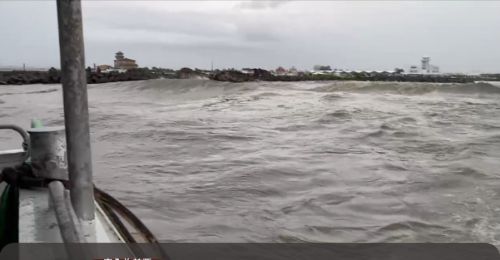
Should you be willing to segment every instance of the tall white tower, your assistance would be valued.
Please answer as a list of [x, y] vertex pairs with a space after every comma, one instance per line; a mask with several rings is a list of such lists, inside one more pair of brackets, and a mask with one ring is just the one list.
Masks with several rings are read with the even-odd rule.
[[426, 56], [424, 56], [421, 61], [422, 65], [421, 70], [422, 68], [422, 72], [427, 72], [428, 74], [431, 70], [430, 61], [430, 57]]

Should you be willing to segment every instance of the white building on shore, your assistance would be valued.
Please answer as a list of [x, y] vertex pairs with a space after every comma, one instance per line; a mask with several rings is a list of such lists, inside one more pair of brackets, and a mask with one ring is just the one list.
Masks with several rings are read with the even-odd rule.
[[409, 71], [408, 69], [408, 74], [439, 74], [440, 72], [440, 70], [438, 66], [435, 66], [430, 63], [431, 58], [427, 56], [423, 56], [421, 60], [421, 64], [420, 69], [418, 66], [414, 65], [410, 66]]

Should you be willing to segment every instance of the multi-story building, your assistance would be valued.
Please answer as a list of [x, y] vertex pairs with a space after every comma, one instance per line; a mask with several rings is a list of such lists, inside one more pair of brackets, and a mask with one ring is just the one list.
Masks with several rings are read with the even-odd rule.
[[417, 66], [413, 65], [412, 65], [409, 70], [409, 73], [412, 74], [418, 74], [420, 72]]
[[114, 68], [117, 69], [125, 69], [125, 70], [137, 68], [138, 66], [135, 60], [127, 58], [124, 56], [123, 52], [120, 51], [116, 53], [114, 63]]
[[284, 70], [284, 68], [280, 66], [281, 67], [279, 67], [275, 70], [275, 74], [278, 75], [285, 75], [287, 72], [285, 68]]
[[421, 60], [421, 65], [419, 69], [418, 66], [412, 65], [409, 70], [409, 74], [437, 74], [440, 72], [438, 66], [431, 65], [430, 62], [431, 58], [427, 56], [423, 56]]

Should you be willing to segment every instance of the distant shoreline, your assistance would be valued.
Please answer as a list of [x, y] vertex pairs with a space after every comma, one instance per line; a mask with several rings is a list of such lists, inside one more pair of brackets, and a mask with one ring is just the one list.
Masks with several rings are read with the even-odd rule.
[[260, 69], [253, 69], [253, 72], [245, 73], [235, 70], [220, 71], [210, 76], [210, 79], [218, 81], [235, 82], [264, 81], [282, 81], [286, 82], [311, 81], [362, 81], [385, 82], [417, 82], [440, 83], [472, 83], [478, 81], [500, 81], [500, 74], [484, 74], [476, 76], [455, 74], [410, 74], [383, 72], [358, 72], [342, 73], [338, 74], [334, 73], [304, 73], [296, 75], [274, 75], [267, 71]]
[[[52, 68], [47, 71], [0, 71], [0, 85], [16, 85], [39, 84], [56, 84], [61, 82], [61, 72], [58, 70]], [[123, 81], [142, 80], [158, 78], [142, 69], [133, 69], [135, 70], [130, 70], [124, 73], [118, 73], [114, 72], [110, 73], [100, 73], [87, 70], [87, 83], [91, 84], [113, 82]]]
[[[439, 74], [435, 75], [391, 73], [353, 73], [337, 75], [338, 74], [322, 74], [304, 73], [297, 75], [276, 75], [272, 74], [268, 71], [260, 69], [255, 69], [250, 73], [246, 73], [236, 70], [226, 70], [210, 72], [185, 68], [176, 71], [164, 69], [154, 69], [142, 68], [129, 70], [123, 73], [113, 72], [104, 73], [99, 71], [94, 71], [89, 68], [87, 70], [87, 84], [95, 84], [113, 82], [145, 80], [162, 78], [175, 79], [207, 79], [216, 81], [237, 83], [244, 82], [264, 81], [271, 82], [275, 81], [288, 82], [311, 81], [356, 81], [379, 82], [399, 82], [444, 83], [456, 83], [493, 82], [500, 82], [500, 74], [464, 75], [451, 75]], [[0, 71], [0, 85], [54, 84], [60, 83], [61, 78], [60, 71], [52, 68], [47, 71]]]

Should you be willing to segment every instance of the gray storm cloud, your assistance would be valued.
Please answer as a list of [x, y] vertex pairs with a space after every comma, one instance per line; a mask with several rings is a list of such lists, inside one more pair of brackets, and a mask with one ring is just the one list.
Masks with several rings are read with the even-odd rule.
[[[140, 66], [158, 66], [176, 68], [184, 66], [208, 68], [212, 59], [216, 67], [254, 67], [273, 68], [281, 66], [309, 69], [315, 64], [328, 64], [336, 68], [359, 69], [391, 69], [416, 64], [421, 56], [428, 55], [446, 72], [500, 72], [500, 54], [497, 50], [500, 34], [497, 33], [500, 25], [500, 2], [372, 2], [308, 1], [220, 1], [214, 2], [136, 1], [83, 1], [84, 23], [87, 63], [108, 64], [112, 62], [114, 51], [121, 50], [138, 61]], [[0, 6], [0, 66], [29, 65], [43, 67], [58, 66], [59, 61], [55, 3], [51, 1], [1, 1]]]
[[260, 9], [275, 8], [280, 6], [289, 2], [288, 0], [276, 1], [252, 0], [254, 1], [244, 1], [238, 4], [237, 6], [238, 8], [255, 9]]

